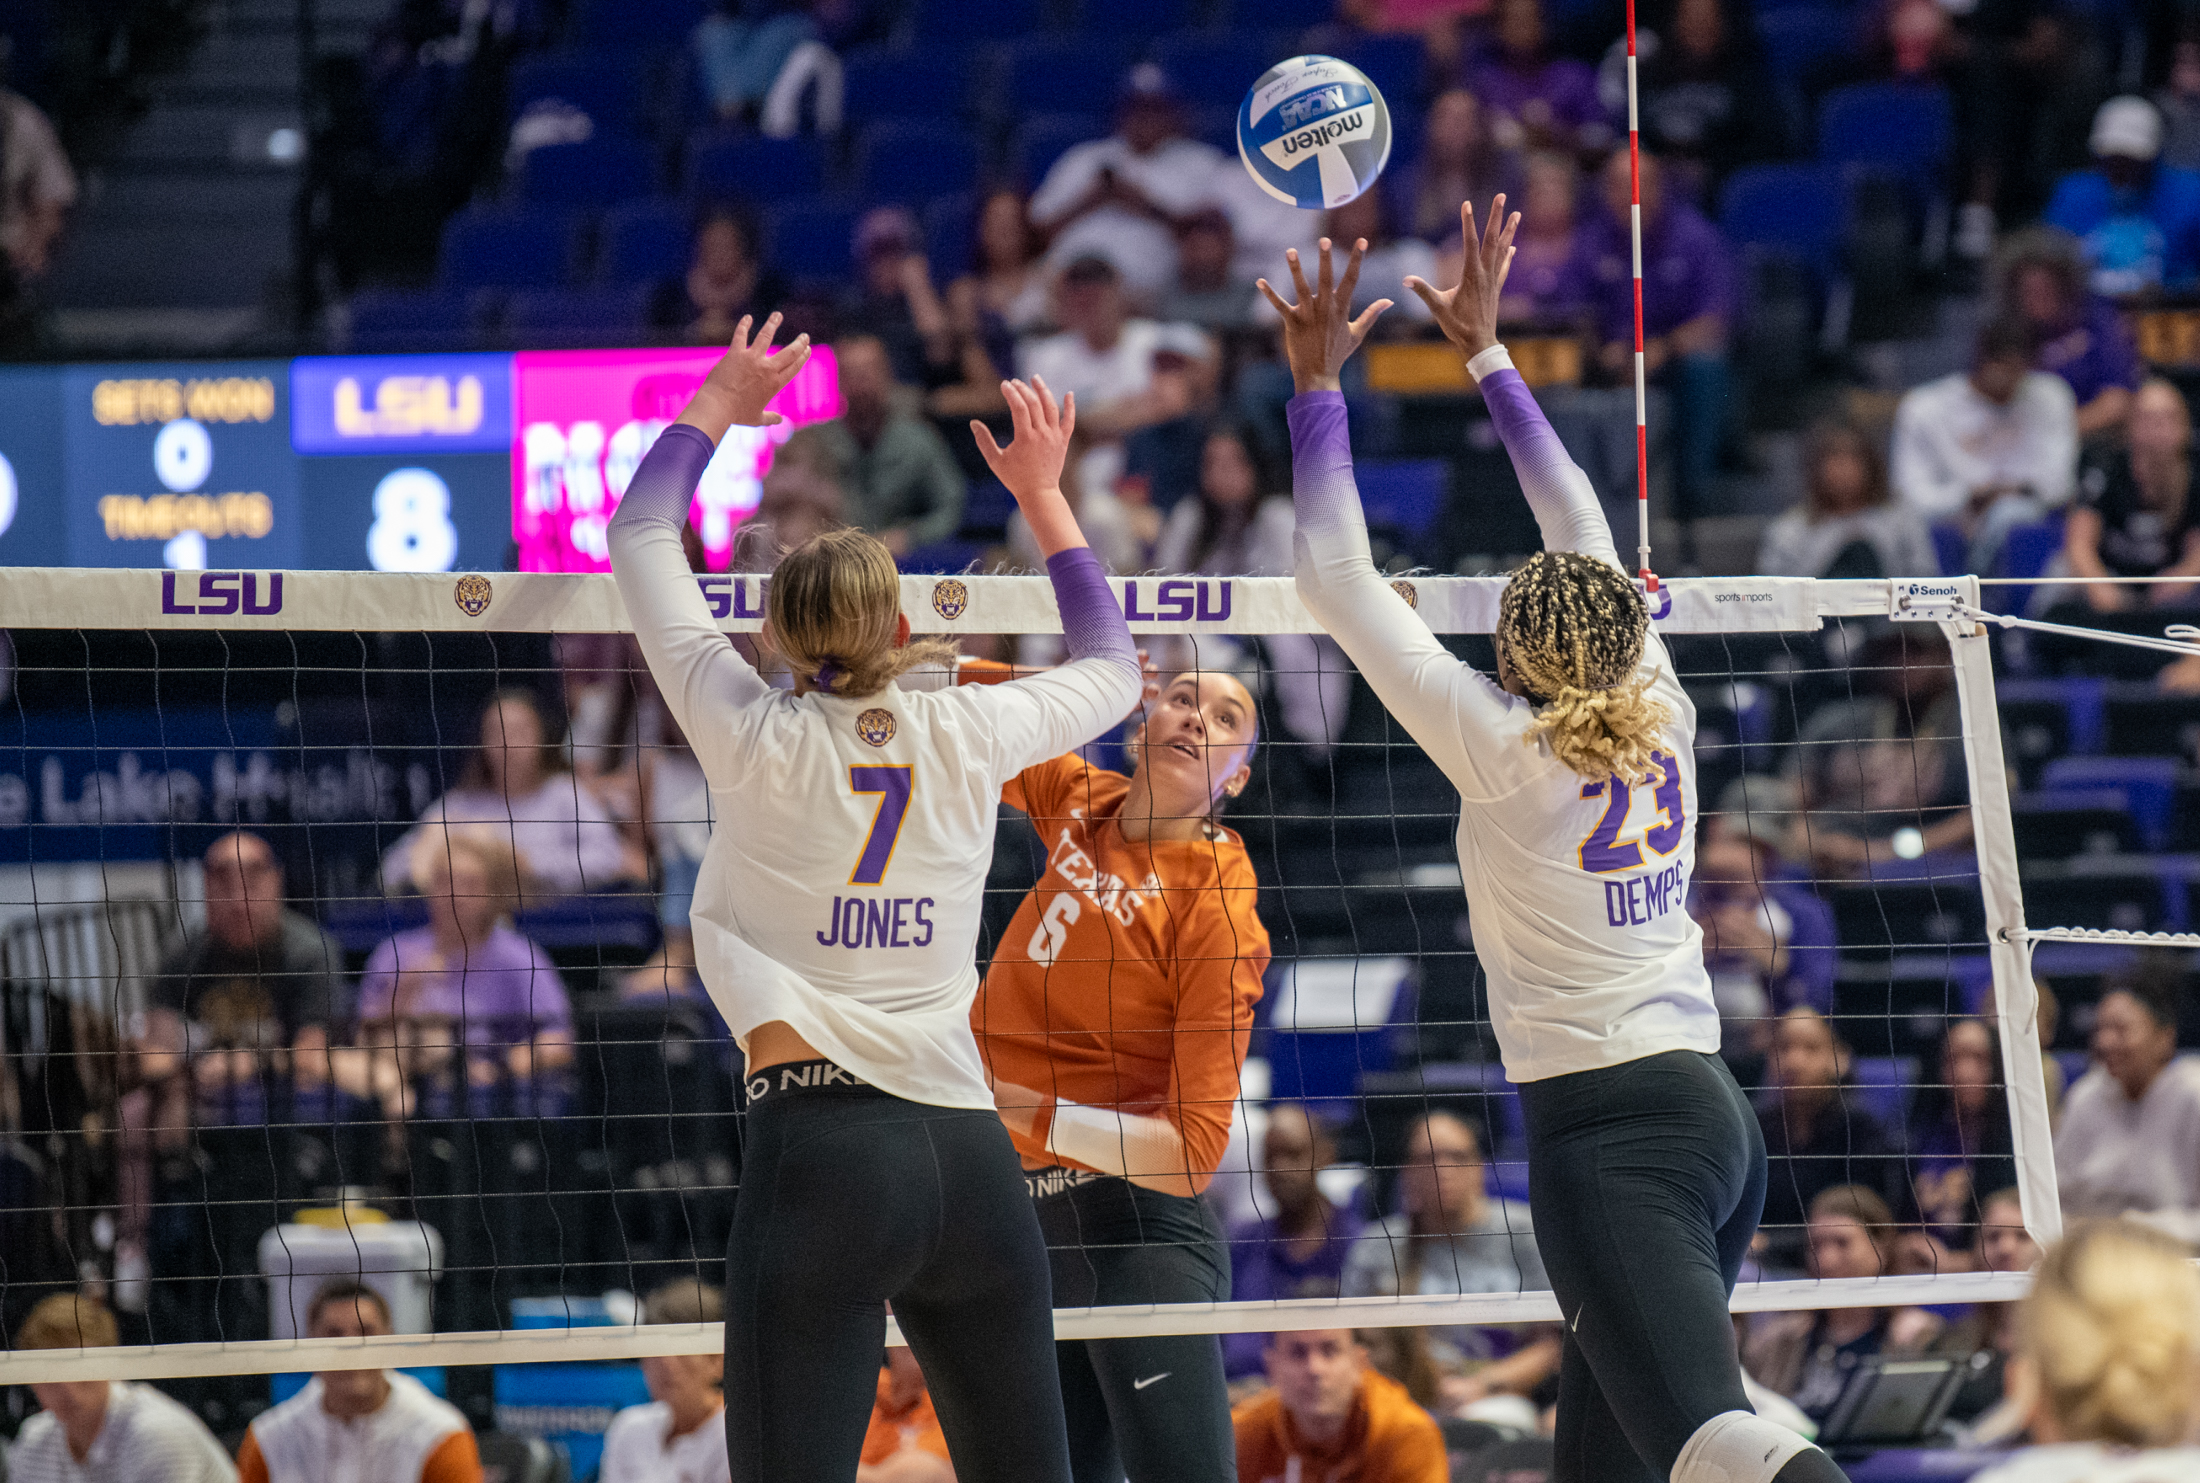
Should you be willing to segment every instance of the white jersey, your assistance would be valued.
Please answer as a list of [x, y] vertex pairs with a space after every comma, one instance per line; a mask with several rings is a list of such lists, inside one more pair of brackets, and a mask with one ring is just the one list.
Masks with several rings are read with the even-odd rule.
[[677, 1438], [666, 1439], [672, 1415], [666, 1402], [652, 1402], [620, 1410], [605, 1433], [599, 1483], [730, 1483], [730, 1464], [723, 1412]]
[[673, 529], [654, 522], [611, 528], [613, 566], [645, 658], [709, 782], [714, 825], [695, 890], [692, 923], [700, 977], [739, 1042], [761, 1024], [782, 1020], [826, 1058], [892, 1095], [937, 1106], [990, 1109], [995, 1105], [969, 1023], [983, 887], [990, 869], [1001, 787], [1025, 768], [1087, 743], [1134, 708], [1141, 689], [1135, 664], [1091, 657], [1014, 683], [920, 692], [894, 686], [862, 699], [778, 691], [762, 680], [713, 623]]
[[471, 1428], [461, 1413], [412, 1376], [393, 1371], [386, 1374], [391, 1390], [384, 1404], [368, 1415], [349, 1419], [332, 1416], [323, 1406], [323, 1382], [315, 1376], [293, 1397], [256, 1417], [249, 1428], [268, 1470], [269, 1483], [418, 1483], [429, 1458], [450, 1438]]
[[101, 1429], [81, 1464], [72, 1454], [62, 1427], [51, 1413], [40, 1412], [26, 1419], [8, 1456], [7, 1476], [16, 1483], [236, 1483], [235, 1465], [205, 1426], [180, 1404], [150, 1386], [134, 1382], [111, 1382], [108, 1405]]
[[[1475, 948], [1490, 984], [1493, 1025], [1509, 1079], [1524, 1082], [1605, 1067], [1674, 1050], [1717, 1052], [1720, 1027], [1697, 926], [1684, 905], [1694, 866], [1698, 800], [1694, 758], [1695, 713], [1655, 632], [1646, 641], [1640, 678], [1671, 713], [1659, 740], [1660, 774], [1632, 787], [1615, 778], [1585, 780], [1527, 737], [1535, 708], [1450, 654], [1373, 566], [1350, 465], [1341, 396], [1315, 392], [1291, 404], [1298, 514], [1296, 584], [1304, 602], [1352, 658], [1382, 701], [1458, 789], [1463, 804], [1457, 842]], [[1549, 549], [1577, 551], [1620, 565], [1597, 498], [1520, 387], [1508, 406], [1502, 386], [1484, 385]], [[1519, 416], [1521, 403], [1534, 416], [1525, 434], [1501, 412]]]

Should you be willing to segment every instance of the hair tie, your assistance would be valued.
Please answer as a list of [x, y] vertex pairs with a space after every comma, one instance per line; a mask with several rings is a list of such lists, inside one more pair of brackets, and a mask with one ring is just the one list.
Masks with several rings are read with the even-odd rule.
[[835, 657], [827, 656], [812, 677], [813, 687], [822, 690], [830, 690], [833, 680], [842, 673]]

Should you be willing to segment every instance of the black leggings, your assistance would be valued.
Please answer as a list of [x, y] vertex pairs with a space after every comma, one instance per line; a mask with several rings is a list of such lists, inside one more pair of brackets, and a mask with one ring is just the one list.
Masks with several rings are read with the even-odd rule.
[[1055, 1366], [1047, 1256], [1014, 1149], [995, 1112], [919, 1105], [858, 1085], [778, 1093], [752, 1104], [726, 1268], [726, 1431], [736, 1483], [846, 1483], [856, 1472], [876, 1391], [889, 1300], [927, 1379], [960, 1483], [1069, 1483], [1071, 1475]]
[[[1206, 1333], [1060, 1342], [1056, 1349], [1075, 1483], [1235, 1483], [1235, 1449], [1228, 1390], [1218, 1338]], [[1203, 1200], [1143, 1189], [1110, 1176], [1078, 1185], [1035, 1202], [1051, 1259], [1055, 1303], [1066, 1307], [1226, 1301], [1231, 1288], [1228, 1248], [1220, 1224]]]
[[1667, 1480], [1686, 1442], [1703, 1423], [1724, 1412], [1752, 1410], [1743, 1390], [1728, 1300], [1761, 1214], [1767, 1180], [1765, 1148], [1751, 1106], [1718, 1056], [1675, 1051], [1609, 1068], [1526, 1083], [1521, 1088], [1529, 1151], [1530, 1202], [1537, 1242], [1566, 1323], [1558, 1402], [1555, 1480]]

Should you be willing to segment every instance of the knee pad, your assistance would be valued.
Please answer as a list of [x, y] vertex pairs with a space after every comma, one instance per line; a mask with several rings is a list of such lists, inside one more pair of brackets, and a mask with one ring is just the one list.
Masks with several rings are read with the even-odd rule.
[[1751, 1412], [1731, 1411], [1714, 1417], [1698, 1428], [1685, 1445], [1670, 1474], [1670, 1483], [1772, 1483], [1789, 1461], [1800, 1453], [1815, 1451], [1814, 1445], [1792, 1430], [1763, 1419]]

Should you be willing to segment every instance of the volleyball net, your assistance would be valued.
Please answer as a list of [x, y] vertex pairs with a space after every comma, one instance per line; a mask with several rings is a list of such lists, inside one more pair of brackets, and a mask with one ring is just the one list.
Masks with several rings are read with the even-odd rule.
[[[0, 712], [0, 1135], [0, 1313], [9, 1332], [45, 1293], [91, 1290], [123, 1316], [121, 1348], [0, 1354], [0, 1382], [617, 1358], [715, 1349], [717, 1328], [575, 1319], [684, 1276], [718, 1282], [740, 1176], [740, 1060], [679, 949], [688, 891], [711, 825], [707, 787], [656, 700], [608, 576], [17, 570], [0, 583], [0, 623], [13, 647]], [[1654, 787], [1616, 788], [1589, 847], [1611, 856], [1610, 922], [1689, 910], [1703, 923], [1729, 1060], [1774, 1133], [1764, 1249], [1734, 1298], [1736, 1312], [2010, 1300], [2023, 1273], [1972, 1270], [1969, 1254], [2007, 1186], [2034, 1241], [2059, 1233], [2041, 1010], [2023, 901], [2027, 881], [2058, 926], [2128, 931], [2184, 925], [2161, 877], [2133, 857], [2160, 842], [2099, 795], [2038, 811], [2021, 881], [2010, 778], [2027, 791], [2042, 759], [2002, 738], [2032, 713], [1998, 697], [1976, 581], [1668, 580], [1651, 604], [1698, 715], [1699, 819]], [[1520, 1099], [1501, 1067], [1456, 857], [1457, 796], [1306, 614], [1289, 579], [1137, 577], [1116, 584], [1137, 639], [1162, 670], [1228, 670], [1254, 691], [1263, 725], [1252, 781], [1223, 817], [1246, 840], [1273, 949], [1224, 1165], [1207, 1194], [1256, 1260], [1279, 1207], [1269, 1136], [1287, 1105], [1317, 1146], [1298, 1168], [1362, 1235], [1348, 1276], [1257, 1301], [1059, 1310], [1062, 1337], [1349, 1327], [1525, 1325], [1559, 1317], [1531, 1255]], [[902, 605], [916, 629], [1043, 661], [1059, 624], [1043, 577], [905, 576]], [[1393, 585], [1464, 659], [1487, 668], [1502, 578], [1400, 577]], [[1874, 1278], [1816, 1273], [1806, 1223], [1816, 1198], [1858, 1186], [1888, 1209]], [[988, 886], [979, 968], [1050, 857], [1028, 822], [1005, 809]], [[301, 1338], [312, 1293], [346, 1277], [385, 1293], [400, 1334], [367, 1340]], [[1499, 1255], [1435, 1292], [1405, 1238], [1411, 1218], [1477, 1222]], [[761, 627], [762, 576], [699, 575], [700, 591], [730, 635]], [[468, 953], [462, 999], [440, 944], [505, 917], [489, 961]], [[1701, 841], [1694, 880], [1654, 868], [1687, 830]], [[1120, 733], [1087, 751], [1101, 765], [1126, 766]], [[1432, 1113], [1465, 1144], [1429, 1136]]]

